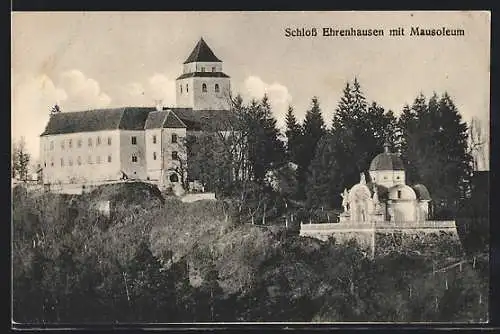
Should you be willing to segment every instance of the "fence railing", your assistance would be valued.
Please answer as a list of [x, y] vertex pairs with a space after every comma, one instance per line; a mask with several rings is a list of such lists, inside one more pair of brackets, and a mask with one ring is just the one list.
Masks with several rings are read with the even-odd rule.
[[301, 230], [306, 231], [340, 230], [355, 230], [364, 229], [368, 230], [373, 229], [433, 229], [456, 228], [455, 221], [414, 221], [410, 222], [360, 222], [338, 223], [317, 223], [315, 224], [301, 223]]

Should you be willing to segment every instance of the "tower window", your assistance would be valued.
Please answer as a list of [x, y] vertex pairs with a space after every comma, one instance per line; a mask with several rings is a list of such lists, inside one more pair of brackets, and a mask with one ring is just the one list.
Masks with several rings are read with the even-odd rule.
[[204, 82], [202, 85], [202, 92], [207, 92], [207, 86]]
[[153, 134], [152, 139], [153, 144], [156, 144], [157, 143], [157, 139], [155, 134], [154, 136]]
[[132, 161], [132, 162], [136, 163], [138, 160], [136, 155], [132, 155], [132, 159], [131, 157]]
[[173, 135], [172, 133], [172, 137], [171, 139], [172, 143], [177, 143], [178, 137], [177, 138], [177, 134], [174, 133]]
[[156, 152], [153, 152], [153, 160], [157, 160], [157, 156]]
[[401, 199], [401, 190], [398, 190], [397, 195], [398, 195], [398, 199]]
[[218, 93], [219, 93], [220, 89], [218, 84], [215, 84], [215, 92]]
[[214, 67], [212, 67], [212, 72], [215, 72], [216, 70], [216, 68]]
[[111, 137], [108, 137], [108, 141], [107, 139], [108, 143], [108, 145], [111, 146], [112, 142], [112, 141]]
[[81, 148], [82, 144], [82, 140], [80, 139], [78, 139], [77, 142], [77, 147], [80, 148]]
[[61, 142], [61, 149], [64, 150], [65, 146], [65, 142], [63, 139]]
[[131, 144], [133, 145], [137, 145], [137, 138], [136, 136], [132, 136], [131, 139]]
[[178, 153], [177, 151], [173, 151], [172, 154], [172, 160], [178, 160]]
[[71, 148], [72, 148], [72, 139], [69, 139], [68, 142], [68, 147]]
[[187, 83], [186, 85], [186, 93], [188, 93], [189, 92], [188, 85]]
[[180, 93], [182, 94], [183, 93], [182, 84], [180, 86]]
[[96, 145], [100, 145], [101, 143], [101, 139], [98, 135]]
[[108, 155], [108, 163], [111, 163], [112, 162], [112, 158], [111, 155]]

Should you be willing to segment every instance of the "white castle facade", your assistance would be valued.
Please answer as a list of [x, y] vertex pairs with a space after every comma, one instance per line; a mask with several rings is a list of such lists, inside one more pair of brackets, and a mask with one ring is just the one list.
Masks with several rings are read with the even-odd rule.
[[162, 106], [152, 107], [128, 107], [53, 113], [44, 131], [40, 136], [40, 144], [42, 175], [43, 184], [49, 187], [58, 185], [68, 188], [74, 187], [82, 189], [89, 186], [129, 179], [141, 180], [156, 183], [160, 188], [177, 187], [187, 176], [187, 162], [186, 137], [191, 135], [195, 136], [203, 131], [224, 131], [222, 120], [230, 118], [230, 77], [223, 72], [222, 61], [216, 57], [204, 40], [201, 38], [183, 65], [183, 72], [176, 80], [176, 106], [168, 108]]

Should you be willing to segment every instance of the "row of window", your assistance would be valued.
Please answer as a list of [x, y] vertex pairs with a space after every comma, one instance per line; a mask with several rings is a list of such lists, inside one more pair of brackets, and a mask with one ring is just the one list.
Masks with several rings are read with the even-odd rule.
[[[219, 94], [220, 90], [219, 84], [215, 84], [214, 87], [214, 92]], [[207, 91], [207, 85], [206, 83], [202, 83], [202, 92], [206, 93]], [[189, 91], [189, 87], [187, 83], [185, 89], [186, 89], [186, 93], [190, 92]], [[180, 92], [182, 95], [183, 91], [183, 87], [181, 83], [180, 88]]]
[[[176, 135], [175, 133], [171, 135], [171, 143], [176, 143], [178, 142], [178, 138], [177, 133]], [[156, 144], [157, 142], [157, 137], [158, 136], [154, 135], [153, 134], [152, 139], [153, 144]], [[132, 141], [133, 145], [134, 143], [134, 138]], [[135, 138], [135, 142], [136, 144], [136, 140]]]
[[[177, 151], [173, 151], [171, 155], [173, 161], [174, 160], [178, 160], [178, 153]], [[135, 163], [139, 161], [137, 155], [133, 154], [131, 157], [131, 161]], [[99, 164], [102, 162], [105, 162], [104, 159], [101, 161], [101, 156], [96, 156], [95, 164]], [[70, 157], [67, 161], [67, 165], [72, 167], [74, 163], [72, 158]], [[82, 159], [79, 155], [75, 162], [78, 165], [82, 165]], [[66, 165], [64, 158], [60, 158], [60, 166], [63, 167]], [[89, 164], [93, 164], [92, 156], [88, 156], [87, 163]], [[107, 158], [107, 162], [110, 163], [112, 162], [112, 156], [108, 154]], [[157, 160], [157, 153], [153, 151], [153, 160]], [[55, 161], [51, 160], [50, 165], [52, 167], [54, 166], [54, 162]], [[47, 167], [47, 163], [45, 161], [44, 163], [44, 167]]]
[[[62, 167], [66, 166], [81, 165], [84, 163], [81, 157], [82, 156], [78, 156], [75, 162], [71, 157], [67, 159], [67, 161], [63, 158], [60, 159], [60, 166]], [[99, 164], [104, 163], [106, 160], [104, 157], [101, 161], [101, 156], [96, 156], [95, 164]], [[92, 164], [94, 163], [92, 157], [93, 156], [88, 156], [87, 160], [87, 164]], [[113, 156], [109, 155], [107, 157], [107, 162], [110, 163], [112, 162], [112, 157]], [[51, 160], [50, 165], [52, 167], [54, 166], [54, 162], [55, 161]], [[47, 167], [47, 162], [44, 162], [44, 166]]]
[[[66, 147], [66, 143], [69, 149], [73, 148], [73, 139], [66, 139], [68, 140], [63, 140], [60, 142], [60, 146], [63, 151]], [[95, 146], [99, 146], [101, 145], [103, 140], [98, 135], [95, 142]], [[77, 148], [81, 148], [83, 144], [83, 143], [82, 139], [77, 139], [76, 142], [76, 146]], [[92, 138], [88, 138], [87, 143], [88, 147], [92, 147], [94, 142]], [[108, 136], [107, 141], [107, 145], [110, 146], [112, 145], [112, 138]], [[50, 150], [54, 150], [54, 143], [52, 140], [50, 143]]]

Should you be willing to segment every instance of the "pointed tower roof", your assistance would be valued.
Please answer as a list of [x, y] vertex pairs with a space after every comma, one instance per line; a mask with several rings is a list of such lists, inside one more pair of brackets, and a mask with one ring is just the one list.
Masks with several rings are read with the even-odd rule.
[[184, 63], [185, 64], [195, 62], [221, 62], [221, 60], [217, 58], [213, 52], [204, 40], [205, 39], [201, 38], [187, 59]]

